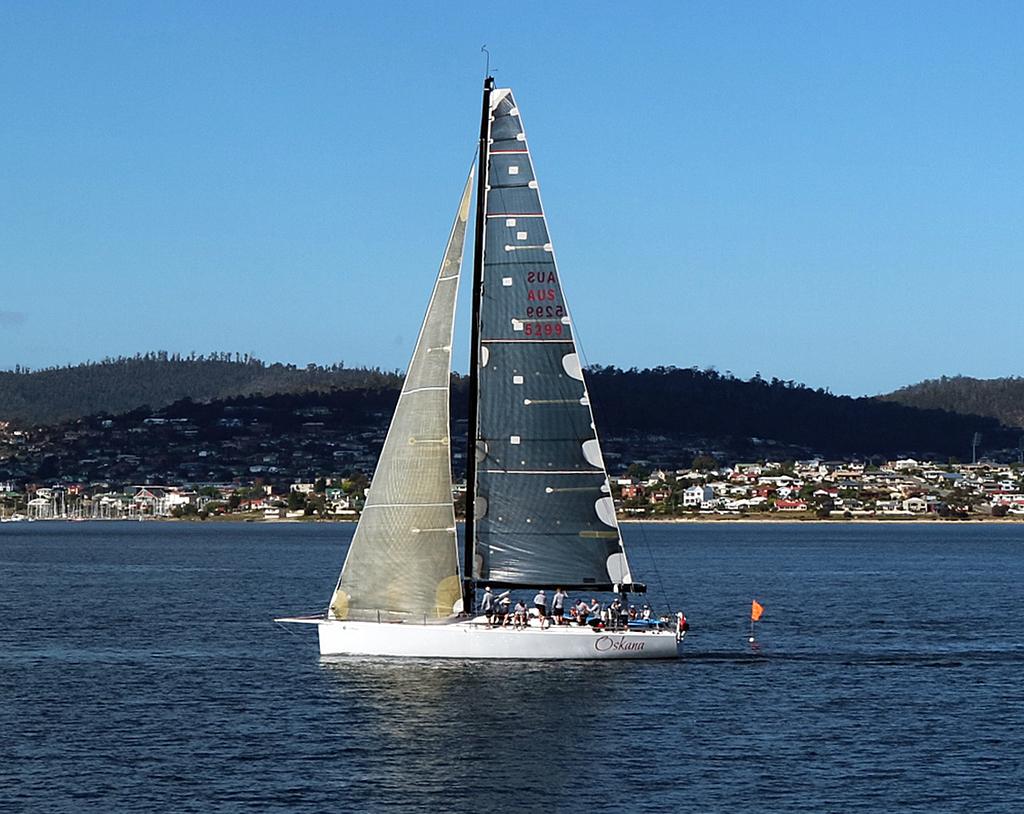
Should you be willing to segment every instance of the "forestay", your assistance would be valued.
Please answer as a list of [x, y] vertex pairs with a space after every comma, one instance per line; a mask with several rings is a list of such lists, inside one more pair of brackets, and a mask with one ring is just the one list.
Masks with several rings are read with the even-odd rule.
[[583, 375], [521, 119], [510, 90], [495, 89], [490, 100], [492, 111], [486, 189], [482, 301], [480, 307], [480, 348], [474, 577], [498, 585], [541, 585], [585, 588], [631, 582]]
[[450, 365], [453, 323], [472, 184], [472, 171], [466, 185], [448, 245], [398, 402], [367, 497], [366, 503], [330, 604], [330, 618], [354, 620], [427, 621], [449, 617], [460, 595], [455, 520], [451, 489], [449, 410]]

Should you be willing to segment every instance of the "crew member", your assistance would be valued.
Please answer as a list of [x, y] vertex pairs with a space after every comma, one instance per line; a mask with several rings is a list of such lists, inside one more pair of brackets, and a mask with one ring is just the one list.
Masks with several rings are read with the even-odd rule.
[[552, 600], [552, 616], [556, 624], [560, 625], [564, 623], [565, 604], [568, 598], [568, 594], [561, 589], [563, 588], [557, 588]]
[[492, 625], [495, 607], [494, 597], [490, 586], [486, 586], [480, 605], [480, 609], [487, 621], [488, 626]]
[[540, 627], [543, 631], [545, 625], [545, 621], [547, 616], [547, 599], [545, 591], [541, 589], [534, 598], [534, 604], [539, 616], [540, 622]]

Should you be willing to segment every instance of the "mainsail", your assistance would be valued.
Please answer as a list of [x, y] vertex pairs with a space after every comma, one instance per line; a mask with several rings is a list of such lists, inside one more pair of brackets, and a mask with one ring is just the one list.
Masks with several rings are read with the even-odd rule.
[[368, 493], [366, 503], [329, 607], [330, 618], [357, 620], [424, 621], [449, 617], [460, 595], [455, 520], [451, 489], [449, 410], [450, 361], [454, 315], [473, 178], [471, 171], [386, 440]]
[[485, 201], [476, 203], [485, 213], [481, 303], [479, 307], [479, 391], [477, 419], [474, 578], [496, 585], [542, 585], [581, 589], [629, 585], [631, 579], [578, 355], [522, 123], [510, 89], [492, 90], [490, 128], [483, 138], [487, 146]]

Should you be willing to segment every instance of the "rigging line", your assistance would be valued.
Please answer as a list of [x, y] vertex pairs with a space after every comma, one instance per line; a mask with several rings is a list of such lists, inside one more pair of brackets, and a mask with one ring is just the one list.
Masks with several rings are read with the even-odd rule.
[[638, 524], [640, 528], [640, 535], [646, 548], [649, 561], [654, 574], [665, 605], [670, 616], [674, 612], [662, 578], [660, 570], [657, 565], [657, 561], [655, 557], [644, 527], [645, 525], [644, 521], [640, 520]]
[[[283, 624], [275, 619], [274, 622], [277, 626], [287, 631], [291, 635], [300, 635], [295, 625], [289, 625]], [[328, 605], [327, 607], [317, 609], [316, 614], [307, 614], [311, 616], [323, 614], [325, 620], [330, 609]]]

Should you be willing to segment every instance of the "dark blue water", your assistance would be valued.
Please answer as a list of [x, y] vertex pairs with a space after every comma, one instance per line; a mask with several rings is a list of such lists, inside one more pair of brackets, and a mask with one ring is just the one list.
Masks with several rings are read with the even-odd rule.
[[[696, 525], [628, 527], [635, 569], [661, 598], [651, 554], [671, 601], [684, 608], [694, 626], [679, 663], [494, 663], [325, 661], [318, 658], [313, 630], [278, 627], [272, 616], [324, 606], [341, 563], [350, 526], [39, 523], [0, 526], [0, 810], [45, 812], [390, 811], [551, 812], [1024, 811], [1024, 525]], [[749, 606], [754, 596], [766, 606], [755, 649], [747, 642]]]

